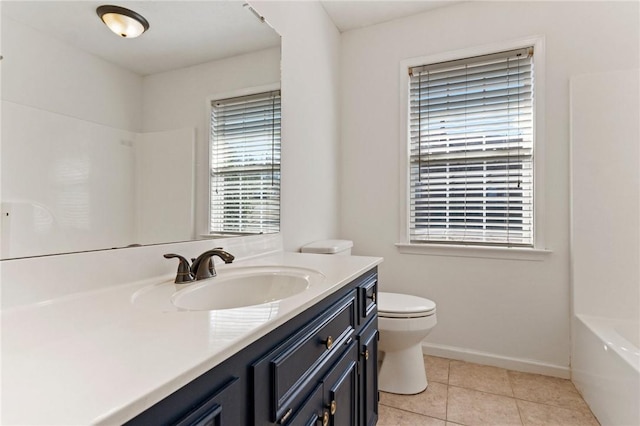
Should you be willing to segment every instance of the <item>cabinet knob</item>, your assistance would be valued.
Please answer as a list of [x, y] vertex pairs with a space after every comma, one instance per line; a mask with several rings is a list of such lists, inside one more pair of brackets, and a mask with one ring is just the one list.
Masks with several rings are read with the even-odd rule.
[[361, 354], [364, 356], [365, 360], [368, 360], [369, 358], [369, 350], [367, 349]]
[[332, 336], [328, 336], [328, 337], [325, 342], [326, 348], [330, 350], [332, 347], [334, 342]]
[[323, 414], [320, 419], [322, 420], [322, 424], [323, 426], [327, 426], [329, 422], [329, 413], [326, 411], [324, 411]]
[[333, 415], [336, 413], [337, 407], [337, 402], [334, 400], [332, 400], [330, 406], [330, 414]]
[[372, 300], [373, 303], [376, 303], [376, 295], [375, 290], [370, 297], [369, 295], [368, 298]]

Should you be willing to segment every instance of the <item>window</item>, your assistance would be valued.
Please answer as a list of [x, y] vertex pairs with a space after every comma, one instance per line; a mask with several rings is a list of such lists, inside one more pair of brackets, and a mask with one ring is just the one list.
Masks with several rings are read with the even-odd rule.
[[534, 91], [533, 47], [458, 60], [431, 64], [409, 68], [409, 243], [446, 243], [532, 247], [534, 242], [533, 225], [533, 153], [533, 127]]
[[216, 234], [254, 234], [279, 232], [280, 219], [280, 139], [281, 115], [280, 90], [253, 95], [212, 101], [211, 113], [211, 138], [210, 149], [211, 159], [210, 232]]

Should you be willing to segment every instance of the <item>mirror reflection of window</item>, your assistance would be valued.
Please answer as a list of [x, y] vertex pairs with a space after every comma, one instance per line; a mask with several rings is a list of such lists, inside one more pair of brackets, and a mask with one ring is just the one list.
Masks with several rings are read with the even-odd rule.
[[280, 167], [281, 113], [280, 90], [245, 96], [216, 100], [212, 102], [211, 113], [211, 139], [210, 150], [211, 158], [210, 233], [215, 234], [257, 234], [278, 232], [280, 223]]

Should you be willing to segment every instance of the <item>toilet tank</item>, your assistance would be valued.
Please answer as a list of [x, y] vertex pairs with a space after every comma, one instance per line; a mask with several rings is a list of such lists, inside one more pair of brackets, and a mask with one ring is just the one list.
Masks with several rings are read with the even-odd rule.
[[351, 255], [351, 249], [353, 246], [353, 242], [349, 240], [320, 240], [306, 245], [301, 248], [302, 253], [330, 254], [341, 255]]

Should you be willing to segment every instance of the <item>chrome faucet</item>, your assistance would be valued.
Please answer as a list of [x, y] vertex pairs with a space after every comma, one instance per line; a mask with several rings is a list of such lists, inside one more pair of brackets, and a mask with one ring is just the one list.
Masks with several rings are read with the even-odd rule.
[[176, 278], [174, 282], [178, 284], [191, 282], [216, 276], [216, 272], [214, 267], [213, 256], [218, 256], [226, 263], [232, 263], [234, 256], [220, 248], [214, 248], [203, 253], [192, 261], [191, 267], [189, 261], [182, 256], [175, 254], [165, 254], [164, 257], [168, 259], [173, 258], [178, 258], [179, 262]]

